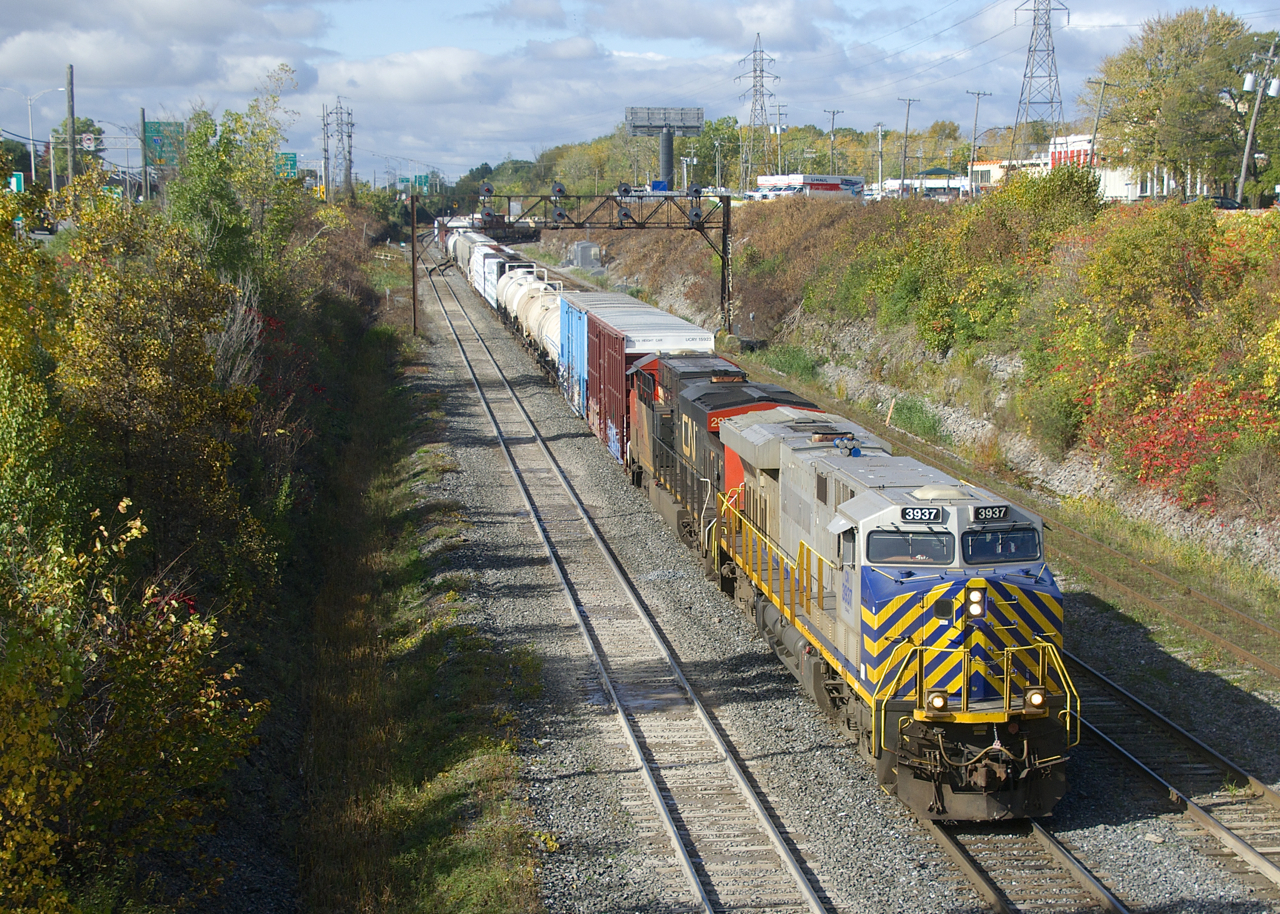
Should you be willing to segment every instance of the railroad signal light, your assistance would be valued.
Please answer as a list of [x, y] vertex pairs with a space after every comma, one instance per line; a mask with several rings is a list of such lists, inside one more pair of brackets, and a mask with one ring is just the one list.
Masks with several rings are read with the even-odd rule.
[[495, 191], [494, 185], [487, 181], [480, 184], [478, 191], [479, 195], [483, 197], [489, 197], [493, 195]]
[[631, 197], [633, 192], [631, 185], [625, 182], [621, 182], [618, 187], [617, 192], [618, 197]]
[[568, 215], [564, 208], [556, 205], [552, 212], [552, 220], [558, 223], [566, 221], [568, 219]]
[[556, 198], [567, 196], [567, 191], [564, 184], [558, 181], [553, 183], [551, 190], [551, 196]]
[[688, 217], [691, 225], [695, 226], [701, 223], [703, 215], [702, 211], [699, 207], [694, 207], [689, 210]]

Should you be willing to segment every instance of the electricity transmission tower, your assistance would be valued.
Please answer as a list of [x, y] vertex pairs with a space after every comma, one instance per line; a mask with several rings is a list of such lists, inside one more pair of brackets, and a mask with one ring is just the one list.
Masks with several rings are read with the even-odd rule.
[[[740, 67], [750, 61], [752, 85], [751, 91], [752, 105], [748, 131], [742, 150], [739, 184], [740, 191], [747, 191], [747, 182], [754, 176], [757, 165], [763, 168], [768, 148], [768, 103], [775, 95], [765, 87], [765, 79], [777, 81], [779, 77], [765, 70], [765, 66], [777, 62], [763, 51], [759, 32], [752, 53], [739, 62]], [[734, 81], [740, 81], [747, 75], [742, 73]], [[743, 92], [742, 99], [747, 97]]]
[[321, 178], [325, 202], [333, 202], [332, 174], [330, 167], [330, 151], [329, 147], [331, 131], [330, 119], [333, 113], [328, 107], [322, 105], [322, 143], [323, 153]]
[[341, 196], [346, 199], [351, 199], [354, 195], [352, 179], [353, 157], [353, 150], [352, 143], [354, 123], [351, 109], [340, 105], [334, 109], [336, 121], [336, 135], [338, 143], [339, 160], [342, 164], [342, 187]]
[[[1033, 22], [1018, 110], [1011, 139], [1010, 156], [1011, 164], [1020, 150], [1025, 154], [1030, 151], [1031, 141], [1028, 137], [1031, 123], [1038, 123], [1047, 129], [1050, 138], [1064, 134], [1063, 108], [1051, 27], [1051, 13], [1057, 11], [1069, 12], [1068, 8], [1057, 0], [1024, 0], [1015, 11], [1015, 22], [1017, 13], [1029, 9], [1033, 11]], [[1021, 149], [1019, 143], [1019, 129], [1022, 133]]]

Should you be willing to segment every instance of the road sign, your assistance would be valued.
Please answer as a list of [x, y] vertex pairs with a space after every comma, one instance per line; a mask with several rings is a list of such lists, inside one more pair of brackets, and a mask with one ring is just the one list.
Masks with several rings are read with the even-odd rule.
[[430, 187], [430, 175], [415, 175], [413, 178], [413, 185], [421, 187]]
[[295, 179], [297, 176], [297, 153], [277, 153], [275, 156], [275, 171], [277, 177], [285, 179]]
[[17, 193], [24, 193], [24, 182], [25, 176], [23, 172], [13, 172], [9, 180], [9, 187], [12, 192]]
[[176, 167], [179, 163], [179, 158], [184, 146], [185, 126], [183, 122], [171, 122], [149, 121], [145, 123], [145, 137], [148, 154], [148, 164], [158, 167]]

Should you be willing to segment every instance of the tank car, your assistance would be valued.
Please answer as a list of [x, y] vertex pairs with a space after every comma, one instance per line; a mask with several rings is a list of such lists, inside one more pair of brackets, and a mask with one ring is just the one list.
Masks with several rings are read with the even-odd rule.
[[1043, 556], [1042, 521], [993, 494], [909, 458], [894, 456], [889, 445], [850, 421], [832, 414], [781, 407], [727, 418], [719, 424], [725, 474], [707, 560], [723, 587], [748, 609], [774, 650], [820, 706], [874, 763], [880, 783], [921, 815], [936, 819], [985, 820], [1047, 815], [1066, 791], [1066, 751], [1078, 740], [1077, 697], [1061, 657], [1063, 599]]

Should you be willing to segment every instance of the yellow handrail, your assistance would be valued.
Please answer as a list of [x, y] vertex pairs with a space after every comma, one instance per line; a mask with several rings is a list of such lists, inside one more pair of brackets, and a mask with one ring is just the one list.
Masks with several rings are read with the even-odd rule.
[[[965, 671], [961, 696], [961, 713], [968, 712], [968, 649], [964, 647], [932, 647], [907, 643], [895, 647], [886, 669], [896, 671], [891, 680], [883, 677], [872, 695], [872, 744], [882, 750], [890, 749], [882, 743], [887, 730], [885, 719], [888, 701], [911, 674], [916, 680], [916, 688], [904, 700], [914, 700], [918, 711], [924, 709], [925, 690], [922, 686], [924, 669], [930, 656], [945, 653], [964, 653]], [[1052, 681], [1047, 674], [1050, 665], [1061, 678], [1066, 707], [1058, 714], [1066, 730], [1068, 749], [1080, 742], [1078, 694], [1057, 648], [1052, 642], [1038, 639], [1030, 645], [1012, 647], [1003, 651], [1001, 691], [1003, 699], [1003, 711], [1007, 714], [1012, 710], [1013, 662], [1015, 655], [1038, 652], [1035, 664], [1028, 661], [1025, 665], [1038, 669], [1038, 682], [1051, 690]], [[908, 649], [900, 662], [896, 662], [900, 648]]]

